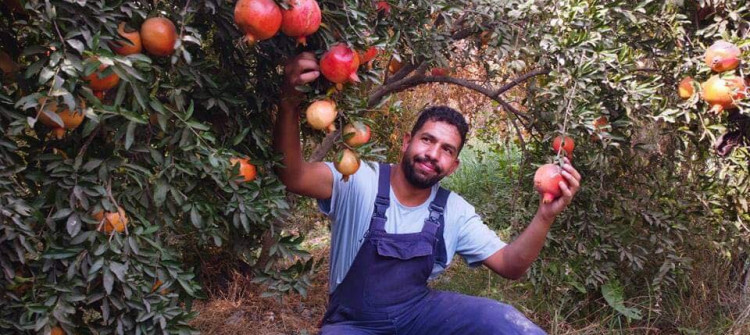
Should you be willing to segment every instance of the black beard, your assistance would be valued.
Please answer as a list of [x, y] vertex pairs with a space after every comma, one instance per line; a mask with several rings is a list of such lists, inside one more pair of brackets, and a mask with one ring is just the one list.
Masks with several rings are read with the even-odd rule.
[[[425, 189], [433, 186], [443, 178], [442, 171], [435, 161], [424, 157], [416, 156], [413, 161], [410, 157], [405, 156], [401, 165], [405, 175], [405, 177], [409, 183], [418, 188]], [[424, 162], [428, 162], [432, 164], [437, 174], [435, 177], [427, 178], [421, 176], [416, 173], [415, 166], [416, 163], [421, 163]]]

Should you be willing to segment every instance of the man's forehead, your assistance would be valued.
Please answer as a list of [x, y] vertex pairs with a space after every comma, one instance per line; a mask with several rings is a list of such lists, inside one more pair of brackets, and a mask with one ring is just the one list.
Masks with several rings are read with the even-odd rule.
[[458, 128], [454, 125], [444, 121], [440, 121], [428, 120], [423, 125], [417, 132], [415, 135], [428, 134], [435, 137], [447, 142], [454, 142], [453, 145], [457, 147], [459, 146], [461, 141], [461, 137]]

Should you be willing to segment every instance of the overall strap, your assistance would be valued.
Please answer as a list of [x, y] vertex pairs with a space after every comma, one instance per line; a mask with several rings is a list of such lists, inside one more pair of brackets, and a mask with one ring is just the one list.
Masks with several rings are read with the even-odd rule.
[[385, 231], [386, 211], [390, 204], [390, 164], [386, 163], [380, 163], [379, 166], [378, 190], [374, 206], [373, 216], [371, 221], [370, 230], [374, 230]]
[[429, 215], [422, 230], [432, 233], [434, 231], [436, 239], [436, 243], [434, 251], [435, 258], [435, 262], [445, 268], [447, 261], [447, 255], [444, 238], [444, 213], [450, 191], [440, 187], [434, 199], [429, 206]]

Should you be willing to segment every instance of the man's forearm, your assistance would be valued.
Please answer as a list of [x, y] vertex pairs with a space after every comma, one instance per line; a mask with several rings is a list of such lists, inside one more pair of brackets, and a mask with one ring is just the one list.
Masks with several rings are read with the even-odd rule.
[[273, 146], [276, 151], [283, 154], [282, 162], [285, 166], [282, 168], [277, 168], [277, 174], [283, 183], [287, 184], [292, 176], [297, 175], [303, 163], [299, 133], [299, 118], [298, 103], [281, 100], [283, 101], [279, 105], [280, 110], [274, 127], [273, 138]]
[[505, 247], [499, 252], [502, 258], [496, 266], [488, 265], [499, 274], [506, 278], [515, 279], [520, 278], [537, 258], [544, 244], [548, 232], [555, 218], [548, 218], [537, 213], [527, 228], [511, 243]]

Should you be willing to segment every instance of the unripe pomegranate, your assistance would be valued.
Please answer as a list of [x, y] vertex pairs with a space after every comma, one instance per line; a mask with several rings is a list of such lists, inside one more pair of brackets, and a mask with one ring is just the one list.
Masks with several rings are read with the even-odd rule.
[[280, 29], [282, 22], [282, 12], [279, 6], [272, 0], [239, 0], [235, 6], [234, 15], [235, 24], [245, 33], [245, 40], [251, 45], [258, 41], [266, 40], [274, 36]]
[[362, 122], [355, 121], [343, 127], [342, 135], [346, 144], [352, 147], [358, 147], [365, 144], [365, 143], [369, 142], [371, 135], [371, 131], [370, 127]]
[[162, 17], [152, 17], [143, 22], [140, 31], [143, 46], [150, 54], [161, 57], [169, 56], [174, 52], [176, 43], [178, 36], [175, 25], [169, 19]]
[[375, 58], [378, 54], [379, 53], [379, 49], [377, 47], [371, 46], [364, 52], [360, 52], [359, 54], [360, 62], [364, 64], [369, 62]]
[[120, 55], [126, 56], [132, 54], [140, 53], [142, 50], [142, 43], [140, 33], [136, 30], [131, 29], [127, 27], [125, 22], [121, 22], [118, 26], [117, 32], [124, 41], [113, 41], [108, 44], [112, 50], [112, 51]]
[[740, 49], [735, 45], [723, 40], [718, 40], [706, 50], [705, 57], [705, 62], [714, 72], [723, 72], [736, 69], [739, 65], [741, 61], [740, 57], [741, 53]]
[[343, 83], [348, 81], [359, 82], [359, 79], [357, 75], [357, 69], [359, 66], [359, 55], [343, 43], [339, 43], [327, 51], [322, 57], [320, 61], [320, 69], [322, 74], [330, 81], [337, 84], [336, 87], [341, 90]]
[[317, 31], [321, 22], [321, 14], [317, 0], [293, 0], [290, 5], [290, 9], [286, 10], [282, 10], [282, 21], [281, 28], [282, 32], [288, 36], [297, 38], [298, 44], [307, 45], [305, 37], [311, 35]]
[[256, 167], [250, 163], [248, 159], [242, 158], [230, 158], [230, 162], [233, 167], [239, 163], [239, 175], [243, 177], [243, 181], [248, 182], [254, 180], [257, 174]]
[[343, 175], [342, 180], [347, 181], [350, 175], [354, 174], [358, 170], [360, 166], [360, 162], [358, 157], [356, 153], [349, 149], [344, 149], [336, 155], [336, 158], [334, 162], [334, 167]]
[[553, 164], [546, 164], [539, 167], [536, 172], [534, 178], [534, 187], [536, 191], [542, 195], [542, 202], [546, 204], [551, 202], [562, 195], [562, 191], [559, 185], [560, 181], [567, 183], [562, 175], [560, 166]]
[[108, 90], [114, 87], [119, 83], [120, 79], [116, 73], [112, 72], [111, 74], [104, 77], [99, 76], [105, 71], [108, 66], [103, 64], [101, 64], [98, 69], [89, 75], [84, 78], [87, 81], [90, 88], [95, 91], [103, 91]]
[[337, 115], [335, 102], [328, 100], [319, 100], [314, 102], [307, 108], [306, 113], [307, 122], [313, 129], [324, 130], [331, 126]]
[[711, 107], [710, 111], [716, 114], [720, 114], [723, 110], [735, 108], [735, 101], [745, 98], [746, 94], [746, 87], [744, 81], [741, 77], [733, 76], [729, 76], [724, 78], [714, 75], [709, 80], [702, 84], [702, 97]]
[[680, 81], [680, 82], [678, 86], [678, 93], [681, 99], [688, 99], [692, 97], [694, 93], [693, 78], [689, 76], [684, 78]]
[[556, 136], [553, 141], [552, 147], [555, 153], [559, 152], [562, 144], [562, 154], [572, 160], [572, 153], [575, 146], [573, 139], [569, 137], [565, 136], [564, 138], [561, 136]]

